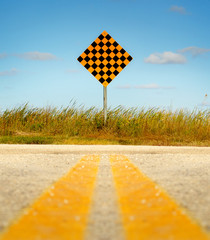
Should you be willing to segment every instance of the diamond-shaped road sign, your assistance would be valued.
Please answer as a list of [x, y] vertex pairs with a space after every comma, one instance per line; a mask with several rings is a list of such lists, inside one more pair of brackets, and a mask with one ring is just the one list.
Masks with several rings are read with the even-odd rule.
[[112, 38], [105, 30], [78, 58], [77, 60], [106, 88], [110, 82], [127, 66], [132, 59], [132, 57]]

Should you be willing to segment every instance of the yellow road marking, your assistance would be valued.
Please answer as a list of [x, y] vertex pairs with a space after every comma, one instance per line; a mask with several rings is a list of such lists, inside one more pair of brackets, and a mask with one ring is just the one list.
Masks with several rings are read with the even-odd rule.
[[23, 215], [18, 222], [14, 223], [3, 235], [0, 239], [3, 240], [68, 240], [78, 240], [83, 239], [88, 215], [98, 167], [99, 160], [99, 156], [95, 156], [87, 156], [83, 158], [71, 169], [69, 173], [58, 181], [39, 198], [28, 210], [27, 214]]
[[158, 186], [147, 177], [141, 173], [139, 169], [132, 164], [125, 156], [114, 155], [110, 157], [110, 159], [112, 165], [112, 169], [120, 207], [122, 215], [124, 228], [126, 233], [126, 239], [133, 240], [145, 240], [143, 239], [156, 240], [170, 239], [177, 240], [198, 240], [208, 239], [207, 235], [202, 230], [196, 223], [192, 221], [174, 201]]

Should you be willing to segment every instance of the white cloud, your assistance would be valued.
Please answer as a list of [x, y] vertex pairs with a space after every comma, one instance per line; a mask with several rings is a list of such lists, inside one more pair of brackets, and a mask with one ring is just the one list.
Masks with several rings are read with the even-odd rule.
[[76, 73], [81, 72], [79, 70], [75, 69], [67, 69], [66, 72], [69, 73]]
[[185, 8], [181, 6], [179, 6], [173, 5], [175, 6], [171, 6], [171, 8], [169, 10], [173, 12], [176, 12], [180, 14], [185, 15], [187, 14], [187, 12]]
[[200, 107], [210, 107], [210, 102], [203, 102], [197, 105]]
[[205, 94], [204, 98], [201, 104], [199, 104], [199, 106], [204, 107], [210, 106], [210, 102], [208, 100], [208, 96], [209, 95]]
[[174, 87], [166, 87], [158, 85], [159, 84], [151, 83], [153, 84], [138, 85], [134, 86], [134, 88], [139, 89], [174, 89]]
[[0, 52], [0, 59], [6, 58], [7, 56], [7, 54], [6, 53], [2, 53], [2, 55]]
[[18, 72], [18, 70], [14, 68], [13, 68], [10, 70], [0, 72], [0, 76], [13, 76], [17, 74]]
[[144, 62], [154, 64], [181, 64], [186, 63], [187, 60], [186, 60], [185, 56], [182, 55], [177, 53], [169, 52], [164, 52], [162, 53], [154, 53], [152, 54], [148, 57], [144, 59]]
[[205, 53], [210, 52], [210, 49], [196, 47], [194, 46], [190, 46], [192, 47], [188, 47], [177, 51], [177, 52], [182, 53], [189, 53], [193, 55], [191, 56], [197, 56]]
[[57, 60], [57, 57], [54, 55], [50, 53], [43, 53], [35, 51], [36, 52], [29, 52], [21, 54], [16, 54], [16, 56], [24, 59], [31, 60], [43, 61], [52, 60]]
[[209, 107], [210, 106], [210, 102], [203, 102], [199, 105], [205, 107]]
[[139, 85], [138, 85], [133, 88], [142, 89], [160, 89], [160, 86], [156, 84], [152, 83], [153, 84]]
[[175, 87], [167, 87], [166, 85], [166, 87], [158, 85], [159, 84], [152, 83], [151, 84], [139, 85], [134, 86], [128, 85], [124, 85], [116, 87], [119, 89], [132, 89], [130, 88], [139, 89], [175, 89]]
[[129, 85], [121, 85], [116, 87], [119, 89], [130, 89], [132, 87]]

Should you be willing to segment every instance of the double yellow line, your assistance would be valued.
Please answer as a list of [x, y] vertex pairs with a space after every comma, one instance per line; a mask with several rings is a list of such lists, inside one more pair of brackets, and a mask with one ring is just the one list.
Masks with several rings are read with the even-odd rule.
[[77, 240], [83, 239], [84, 231], [87, 222], [87, 218], [90, 204], [92, 200], [92, 195], [98, 167], [99, 160], [99, 156], [86, 156], [79, 161], [70, 171], [67, 175], [63, 177], [58, 181], [49, 189], [29, 208], [27, 213], [24, 215], [7, 230], [0, 239], [4, 240]]
[[[14, 223], [4, 232], [0, 238], [2, 240], [79, 240], [84, 239], [84, 233], [88, 222], [88, 218], [100, 159], [98, 155], [90, 155], [81, 159], [69, 172], [46, 191], [28, 210], [21, 218]], [[110, 157], [111, 166], [124, 228], [125, 230], [125, 238], [129, 240], [138, 240], [142, 239], [149, 240], [161, 240], [165, 239], [186, 240], [199, 240], [208, 239], [208, 237], [198, 225], [186, 215], [180, 207], [161, 188], [140, 172], [140, 170], [132, 164], [130, 160], [124, 156], [114, 155]]]
[[208, 239], [207, 235], [202, 230], [196, 223], [191, 220], [175, 202], [175, 201], [168, 196], [161, 188], [140, 172], [140, 170], [135, 166], [124, 156], [111, 156], [110, 160], [111, 160], [113, 174], [120, 207], [122, 213], [123, 223], [126, 234], [126, 239], [131, 240], [138, 240], [142, 239], [149, 240], [162, 240], [166, 239], [181, 240], [201, 240]]

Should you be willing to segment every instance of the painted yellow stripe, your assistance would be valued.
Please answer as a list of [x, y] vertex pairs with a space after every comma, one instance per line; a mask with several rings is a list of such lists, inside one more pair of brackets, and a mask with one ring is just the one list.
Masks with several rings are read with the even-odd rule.
[[126, 239], [131, 240], [145, 240], [143, 239], [156, 240], [172, 239], [175, 240], [199, 240], [208, 239], [207, 235], [202, 230], [196, 223], [192, 221], [176, 203], [158, 186], [147, 177], [140, 172], [138, 168], [133, 165], [125, 156], [113, 155], [110, 158], [116, 188], [124, 226], [126, 234]]
[[70, 171], [67, 175], [63, 177], [42, 195], [31, 207], [26, 214], [21, 217], [19, 221], [13, 224], [3, 235], [0, 239], [3, 240], [68, 240], [79, 240], [84, 238], [84, 232], [86, 225], [95, 181], [98, 168], [99, 156], [95, 156], [87, 156], [81, 159]]

